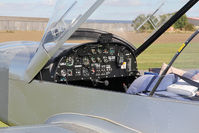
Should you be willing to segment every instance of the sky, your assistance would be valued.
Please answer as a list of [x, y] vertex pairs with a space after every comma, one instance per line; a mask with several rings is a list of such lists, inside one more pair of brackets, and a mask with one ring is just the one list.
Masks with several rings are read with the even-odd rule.
[[[133, 20], [137, 16], [140, 14], [149, 14], [154, 12], [160, 5], [163, 1], [164, 0], [110, 0], [105, 0], [105, 1], [101, 7], [89, 18], [91, 19], [112, 20]], [[52, 16], [53, 10], [57, 0], [1, 0], [0, 3], [0, 16], [13, 16], [34, 17], [43, 17], [48, 18]], [[177, 11], [180, 8], [189, 0], [166, 0], [165, 4], [158, 13], [159, 14], [169, 13]], [[192, 17], [199, 17], [199, 4], [198, 2], [187, 14], [187, 16]], [[83, 6], [79, 6], [79, 8], [83, 9], [89, 5], [89, 4], [88, 0], [76, 0], [80, 3], [84, 3]], [[66, 2], [70, 4], [73, 0], [63, 0]], [[74, 12], [78, 12], [77, 8]], [[90, 0], [90, 1], [94, 1], [95, 0]]]

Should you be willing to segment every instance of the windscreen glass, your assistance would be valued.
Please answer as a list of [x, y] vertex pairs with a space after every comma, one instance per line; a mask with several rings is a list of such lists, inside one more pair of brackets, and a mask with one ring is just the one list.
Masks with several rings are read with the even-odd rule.
[[[106, 0], [100, 8], [91, 16], [87, 22], [80, 27], [86, 28], [90, 28], [108, 31], [123, 37], [124, 38], [132, 43], [138, 47], [156, 31], [171, 17], [181, 8], [189, 1], [187, 0], [155, 0], [151, 1], [145, 0]], [[187, 15], [191, 14], [193, 15], [197, 15], [195, 11], [190, 11], [192, 12], [187, 14]], [[170, 31], [174, 30], [171, 27]]]
[[96, 1], [90, 0], [85, 0], [87, 1], [81, 0], [72, 0], [68, 1], [64, 0], [58, 0], [53, 13], [52, 17], [51, 17], [47, 26], [43, 37], [41, 43], [45, 48], [54, 42], [55, 43], [57, 43], [62, 40], [61, 38], [68, 32], [69, 32], [71, 28], [73, 28], [74, 24], [75, 26], [81, 18]]
[[[128, 41], [138, 48], [140, 46], [163, 25], [178, 11], [190, 0], [155, 0], [151, 1], [145, 0], [106, 0], [104, 4], [90, 17], [88, 21], [80, 27], [86, 28], [90, 28], [102, 30], [107, 31], [120, 36]], [[193, 22], [191, 18], [195, 18], [199, 17], [197, 13], [199, 10], [199, 3], [191, 8], [179, 21], [172, 26], [158, 39], [147, 49], [141, 54], [137, 57], [138, 67], [139, 70], [147, 70], [150, 68], [159, 68], [162, 66], [163, 62], [168, 63], [177, 50], [180, 45], [187, 39], [199, 24]], [[185, 21], [186, 25], [183, 24]]]
[[[107, 31], [122, 37], [132, 44], [137, 48], [140, 46], [152, 35], [173, 16], [176, 12], [184, 6], [189, 0], [155, 0], [151, 1], [145, 0], [106, 0], [93, 14], [85, 23], [81, 25], [81, 28], [89, 28]], [[186, 21], [185, 21], [188, 25], [181, 27], [180, 21], [184, 19], [179, 20], [178, 23], [172, 26], [158, 39], [146, 50], [142, 54], [138, 56], [137, 61], [139, 70], [146, 70], [149, 68], [159, 68], [164, 62], [168, 63], [177, 50], [180, 45], [186, 40], [197, 27], [197, 24], [191, 23], [192, 18], [199, 17], [197, 13], [199, 10], [198, 8], [199, 4], [196, 4], [193, 8], [188, 11], [185, 16]], [[41, 43], [44, 44], [52, 44], [49, 42], [55, 42], [59, 41], [59, 38], [70, 26], [73, 23], [78, 19], [79, 15], [84, 13], [94, 1], [90, 0], [85, 1], [81, 0], [76, 1], [70, 0], [69, 1], [61, 0], [57, 5], [48, 25]], [[73, 41], [71, 42], [84, 43], [86, 39], [84, 40]], [[68, 9], [67, 12], [63, 9]]]

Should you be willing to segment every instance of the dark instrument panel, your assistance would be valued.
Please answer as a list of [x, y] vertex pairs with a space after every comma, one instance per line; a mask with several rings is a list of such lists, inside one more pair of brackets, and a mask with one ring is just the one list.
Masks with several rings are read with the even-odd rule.
[[106, 44], [98, 44], [88, 43], [90, 44], [85, 44], [68, 52], [68, 50], [65, 55], [66, 56], [61, 57], [56, 67], [56, 71], [54, 77], [56, 82], [67, 82], [72, 81], [89, 80], [96, 81], [102, 79], [125, 77], [133, 76], [135, 73], [136, 69], [136, 62], [135, 57], [132, 52], [129, 48], [118, 43], [118, 44], [114, 43]]
[[110, 33], [95, 30], [91, 29], [80, 29], [71, 37], [75, 40], [82, 39], [91, 40], [91, 42], [83, 44], [67, 44], [61, 49], [57, 53], [36, 76], [35, 79], [65, 84], [75, 85], [101, 89], [121, 92], [125, 92], [132, 82], [139, 76], [137, 68], [137, 64], [135, 54], [136, 49], [133, 45], [119, 37]]

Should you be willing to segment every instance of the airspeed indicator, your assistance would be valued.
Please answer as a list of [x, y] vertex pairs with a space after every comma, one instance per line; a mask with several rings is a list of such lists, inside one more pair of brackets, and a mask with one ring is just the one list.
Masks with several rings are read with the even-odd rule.
[[71, 57], [67, 57], [66, 60], [66, 66], [73, 66], [74, 63], [74, 59]]

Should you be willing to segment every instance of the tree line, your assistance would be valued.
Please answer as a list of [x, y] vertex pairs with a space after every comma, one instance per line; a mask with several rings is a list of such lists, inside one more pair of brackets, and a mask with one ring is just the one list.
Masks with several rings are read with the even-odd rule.
[[[136, 31], [140, 31], [143, 32], [148, 31], [152, 31], [156, 28], [158, 28], [162, 25], [173, 15], [175, 14], [167, 14], [156, 16], [142, 14], [140, 15], [136, 18], [136, 19], [132, 21], [132, 25]], [[188, 22], [188, 18], [187, 18], [186, 14], [182, 16], [173, 26], [173, 27], [175, 30], [188, 31], [193, 31], [195, 29], [194, 25]], [[146, 23], [143, 23], [144, 22]]]

